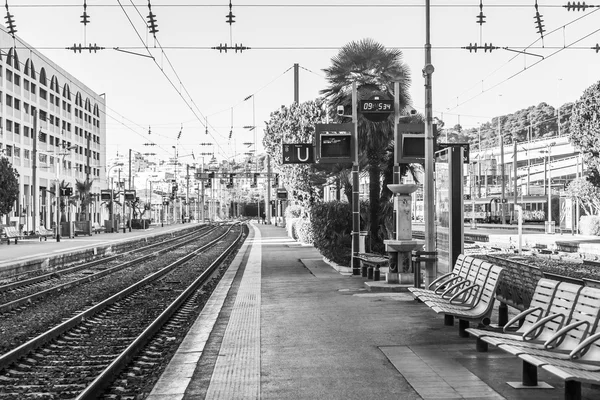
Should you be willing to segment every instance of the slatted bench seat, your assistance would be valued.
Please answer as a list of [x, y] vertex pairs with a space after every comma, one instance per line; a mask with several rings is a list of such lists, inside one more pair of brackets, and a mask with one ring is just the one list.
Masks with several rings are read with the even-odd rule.
[[[493, 331], [482, 329], [468, 329], [467, 332], [477, 337], [477, 351], [487, 351], [489, 343], [495, 346], [517, 342], [532, 341], [543, 342], [553, 336], [561, 327], [570, 314], [572, 307], [580, 292], [582, 287], [574, 284], [556, 281], [543, 278], [539, 282], [529, 308], [513, 318], [503, 328], [503, 332]], [[509, 331], [516, 323], [522, 323], [516, 331]]]
[[[541, 318], [529, 328], [529, 332], [536, 333], [530, 337], [524, 332], [522, 338], [496, 335], [492, 337], [481, 336], [481, 339], [495, 345], [501, 349], [521, 358], [523, 363], [522, 383], [510, 383], [514, 386], [535, 387], [539, 385], [537, 377], [537, 368], [542, 368], [565, 380], [565, 399], [581, 399], [581, 382], [600, 384], [600, 335], [599, 331], [600, 311], [600, 289], [561, 282], [557, 287], [546, 317]], [[552, 318], [557, 315], [563, 318]]]
[[36, 234], [39, 236], [39, 240], [41, 241], [43, 237], [45, 241], [47, 241], [47, 237], [52, 237], [54, 236], [54, 232], [53, 230], [49, 230], [42, 226], [41, 226], [36, 230]]
[[455, 318], [459, 318], [459, 336], [464, 337], [470, 336], [466, 330], [469, 326], [470, 321], [474, 321], [481, 325], [489, 325], [495, 298], [495, 294], [500, 278], [502, 271], [501, 267], [488, 263], [483, 263], [476, 280], [473, 286], [477, 292], [473, 301], [469, 306], [452, 304], [448, 301], [430, 302], [425, 302], [429, 307], [437, 313], [441, 313], [445, 314], [445, 321], [448, 325]]
[[98, 222], [94, 222], [92, 225], [92, 231], [96, 234], [103, 232], [105, 229], [104, 227], [100, 226], [100, 224]]
[[363, 263], [361, 271], [362, 277], [366, 277], [375, 281], [380, 281], [380, 267], [387, 264], [390, 259], [386, 256], [381, 255], [373, 253], [357, 253], [356, 257]]
[[19, 231], [16, 227], [12, 227], [6, 226], [4, 228], [4, 235], [6, 239], [8, 244], [10, 245], [10, 240], [14, 238], [14, 243], [17, 244], [18, 243], [18, 239], [23, 238], [23, 237]]
[[465, 281], [469, 269], [474, 259], [460, 254], [456, 261], [452, 271], [437, 278], [430, 283], [427, 288], [422, 288], [416, 287], [407, 289], [416, 297], [418, 297], [422, 295], [435, 293], [436, 294], [440, 294], [447, 290], [451, 286], [460, 281]]
[[421, 291], [415, 290], [411, 292], [420, 300], [427, 304], [433, 302], [439, 302], [469, 306], [473, 306], [477, 301], [480, 290], [483, 286], [475, 283], [485, 281], [486, 277], [489, 272], [489, 267], [491, 264], [487, 263], [483, 260], [475, 259], [471, 257], [464, 257], [462, 268], [455, 279], [448, 279], [443, 287], [432, 291]]

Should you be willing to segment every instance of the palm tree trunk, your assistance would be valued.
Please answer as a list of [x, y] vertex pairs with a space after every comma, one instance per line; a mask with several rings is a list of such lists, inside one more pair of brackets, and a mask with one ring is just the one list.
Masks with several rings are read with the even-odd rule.
[[370, 231], [371, 251], [378, 252], [383, 251], [383, 244], [380, 239], [379, 235], [380, 225], [380, 205], [379, 201], [380, 195], [380, 180], [381, 172], [379, 166], [379, 158], [376, 154], [368, 154], [369, 164], [369, 192], [370, 214]]

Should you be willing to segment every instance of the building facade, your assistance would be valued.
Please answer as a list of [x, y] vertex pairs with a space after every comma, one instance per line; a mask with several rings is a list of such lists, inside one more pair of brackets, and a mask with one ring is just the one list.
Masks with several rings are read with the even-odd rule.
[[[92, 182], [91, 193], [98, 194], [106, 185], [105, 171], [106, 159], [106, 124], [105, 99], [17, 37], [15, 39], [0, 27], [0, 147], [3, 157], [7, 157], [19, 174], [19, 198], [9, 216], [2, 216], [2, 223], [21, 225], [24, 232], [35, 231], [40, 225], [50, 229], [57, 221], [55, 194], [58, 181], [70, 185], [76, 195], [76, 182]], [[98, 199], [86, 210], [87, 220], [100, 221], [103, 211]], [[63, 213], [71, 220], [75, 220], [79, 210], [77, 204], [66, 205]]]

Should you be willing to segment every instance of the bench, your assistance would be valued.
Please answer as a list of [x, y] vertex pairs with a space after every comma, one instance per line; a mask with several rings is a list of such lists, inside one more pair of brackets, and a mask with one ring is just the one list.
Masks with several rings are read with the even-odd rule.
[[496, 295], [496, 299], [500, 302], [498, 310], [499, 314], [498, 325], [500, 327], [504, 326], [508, 320], [508, 305], [522, 311], [527, 310], [530, 306], [535, 291], [539, 280], [544, 277], [544, 273], [537, 267], [526, 264], [519, 261], [520, 257], [513, 257], [509, 259], [488, 255], [486, 258], [496, 265], [503, 267], [504, 271]]
[[101, 225], [97, 222], [94, 222], [92, 225], [92, 231], [96, 234], [103, 232], [105, 229], [105, 227], [99, 226]]
[[[475, 273], [475, 277], [477, 269], [482, 264], [472, 257], [461, 255], [458, 256], [452, 271], [439, 277], [430, 283], [426, 289], [417, 287], [408, 289], [416, 298], [422, 301], [426, 299], [441, 298], [451, 299], [459, 291], [465, 286], [469, 284], [469, 275]], [[456, 301], [455, 297], [453, 300]]]
[[[514, 386], [538, 387], [537, 368], [541, 368], [565, 380], [565, 399], [581, 399], [581, 382], [600, 384], [600, 333], [599, 329], [600, 313], [600, 289], [575, 285], [570, 283], [560, 282], [550, 300], [549, 308], [546, 314], [538, 313], [539, 319], [525, 330], [521, 328], [521, 335], [496, 334], [491, 337], [484, 336], [480, 338], [520, 358], [523, 362], [522, 383], [510, 383]], [[535, 301], [539, 300], [541, 291], [536, 291]], [[540, 285], [545, 285], [545, 281], [540, 281]]]
[[360, 260], [362, 265], [361, 272], [362, 276], [375, 281], [380, 281], [380, 266], [388, 264], [389, 257], [382, 255], [374, 253], [358, 253], [354, 256]]
[[42, 226], [41, 226], [36, 230], [36, 234], [39, 236], [39, 240], [41, 241], [43, 237], [46, 242], [48, 236], [52, 237], [54, 236], [54, 232], [53, 230], [49, 230]]
[[480, 325], [486, 326], [490, 324], [490, 319], [493, 308], [495, 298], [495, 294], [501, 275], [503, 269], [500, 267], [487, 262], [483, 262], [475, 280], [471, 285], [464, 288], [460, 291], [468, 293], [473, 293], [467, 303], [463, 304], [454, 304], [449, 301], [432, 301], [426, 300], [424, 303], [437, 313], [441, 313], [445, 314], [445, 325], [452, 325], [455, 317], [459, 319], [459, 337], [468, 337], [469, 333], [465, 331], [469, 326], [470, 321], [476, 322]]
[[19, 238], [23, 238], [22, 234], [19, 231], [16, 227], [6, 226], [4, 228], [4, 234], [8, 244], [10, 245], [10, 240], [14, 238], [14, 243], [17, 244]]

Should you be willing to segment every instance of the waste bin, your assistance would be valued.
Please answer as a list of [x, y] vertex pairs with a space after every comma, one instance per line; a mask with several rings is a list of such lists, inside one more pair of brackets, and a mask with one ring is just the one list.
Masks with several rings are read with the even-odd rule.
[[555, 221], [545, 221], [545, 232], [548, 234], [554, 234], [555, 232]]

